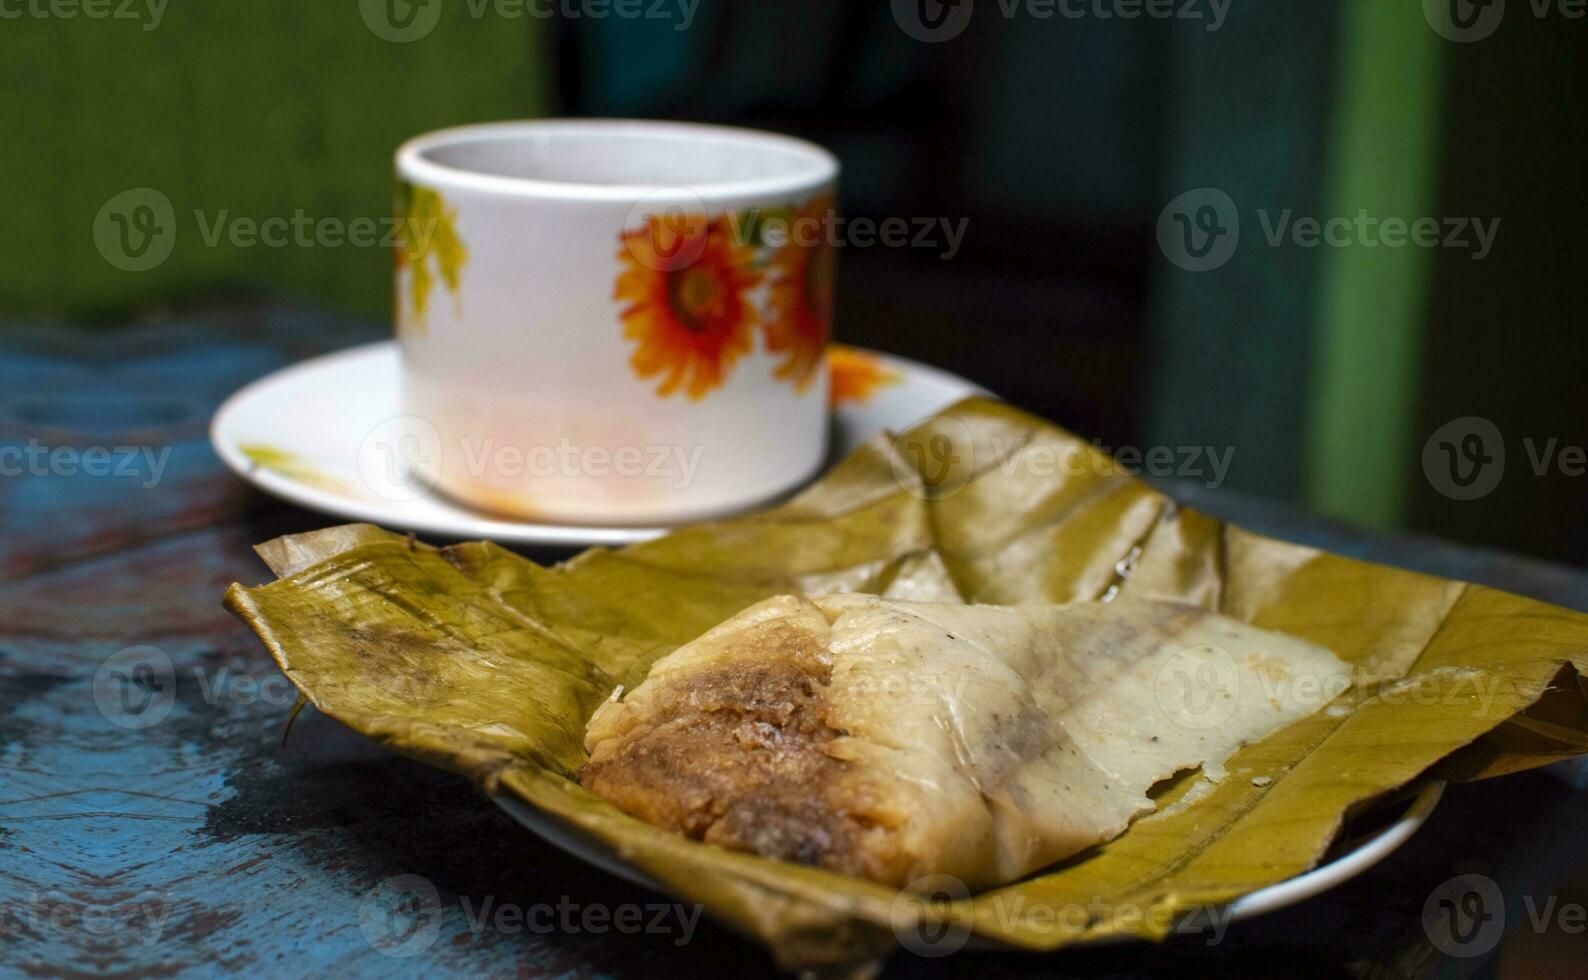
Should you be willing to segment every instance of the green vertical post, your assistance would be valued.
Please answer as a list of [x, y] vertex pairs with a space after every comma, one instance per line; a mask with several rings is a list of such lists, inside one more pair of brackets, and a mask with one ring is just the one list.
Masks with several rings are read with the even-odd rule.
[[[1404, 523], [1414, 452], [1419, 369], [1436, 256], [1426, 246], [1368, 247], [1355, 237], [1349, 246], [1321, 249], [1319, 313], [1312, 348], [1304, 477], [1306, 501], [1314, 509], [1369, 526], [1389, 527]], [[1435, 217], [1442, 111], [1443, 40], [1428, 26], [1419, 3], [1385, 3], [1380, 0], [1349, 0], [1342, 7], [1337, 59], [1339, 83], [1323, 216], [1353, 219], [1362, 212], [1375, 219]]]

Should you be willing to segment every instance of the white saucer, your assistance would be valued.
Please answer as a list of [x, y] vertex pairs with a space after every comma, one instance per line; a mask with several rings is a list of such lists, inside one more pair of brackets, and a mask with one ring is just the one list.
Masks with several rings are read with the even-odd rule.
[[[410, 500], [390, 499], [371, 490], [359, 474], [358, 455], [365, 437], [384, 422], [401, 416], [399, 351], [395, 341], [384, 341], [312, 359], [278, 371], [239, 390], [220, 407], [211, 424], [211, 444], [228, 467], [253, 485], [296, 504], [352, 520], [366, 521], [390, 528], [463, 539], [491, 539], [499, 542], [573, 547], [628, 544], [662, 536], [669, 528], [653, 526], [589, 526], [527, 523], [483, 515], [434, 493]], [[846, 400], [836, 408], [830, 460], [837, 461], [881, 431], [900, 431], [966, 397], [987, 394], [984, 389], [952, 374], [895, 356], [857, 351], [862, 358], [875, 358], [887, 380], [863, 400]]]

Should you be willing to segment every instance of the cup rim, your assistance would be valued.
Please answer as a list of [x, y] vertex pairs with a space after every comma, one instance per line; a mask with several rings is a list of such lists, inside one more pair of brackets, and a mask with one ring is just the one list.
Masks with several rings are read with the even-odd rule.
[[[436, 187], [456, 187], [479, 192], [565, 200], [632, 200], [671, 193], [712, 200], [757, 195], [786, 195], [817, 188], [836, 180], [841, 168], [835, 155], [813, 142], [782, 134], [740, 127], [673, 121], [597, 118], [512, 120], [451, 127], [416, 136], [403, 143], [394, 154], [397, 171], [401, 178]], [[758, 144], [804, 156], [807, 165], [785, 174], [738, 180], [700, 181], [687, 184], [628, 183], [585, 183], [491, 174], [437, 162], [426, 154], [439, 148], [484, 140], [507, 140], [545, 133], [598, 136], [644, 134], [682, 140], [708, 138]]]

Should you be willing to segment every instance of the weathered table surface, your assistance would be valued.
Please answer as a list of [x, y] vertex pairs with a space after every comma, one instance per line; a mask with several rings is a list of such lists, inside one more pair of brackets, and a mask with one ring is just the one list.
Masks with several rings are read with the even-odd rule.
[[[293, 699], [257, 641], [219, 605], [226, 584], [268, 578], [249, 546], [266, 538], [332, 522], [257, 495], [227, 474], [207, 446], [207, 420], [220, 399], [250, 379], [312, 353], [371, 339], [373, 330], [280, 308], [248, 308], [175, 318], [106, 336], [11, 324], [0, 335], [0, 446], [110, 448], [119, 473], [0, 476], [0, 976], [186, 976], [221, 972], [341, 976], [736, 975], [771, 969], [760, 949], [682, 910], [568, 857], [521, 828], [460, 780], [386, 754], [308, 710], [283, 747], [281, 736]], [[1422, 933], [1421, 911], [1432, 890], [1457, 873], [1480, 872], [1498, 881], [1515, 927], [1588, 858], [1584, 769], [1569, 765], [1450, 790], [1427, 827], [1395, 856], [1343, 888], [1284, 912], [1233, 927], [1224, 938], [1035, 955], [964, 953], [939, 961], [896, 956], [888, 973], [942, 975], [1223, 973], [1278, 966], [1300, 974], [1467, 974], [1483, 961], [1443, 959]], [[1198, 495], [1195, 504], [1269, 533], [1588, 609], [1588, 575], [1493, 553], [1353, 532], [1230, 495]], [[140, 730], [113, 723], [96, 699], [95, 677], [114, 654], [133, 646], [157, 647], [175, 666], [175, 706], [159, 723]], [[435, 888], [437, 907], [402, 959], [376, 950], [401, 923], [382, 906], [396, 883]], [[147, 676], [98, 687], [99, 698], [156, 696]]]

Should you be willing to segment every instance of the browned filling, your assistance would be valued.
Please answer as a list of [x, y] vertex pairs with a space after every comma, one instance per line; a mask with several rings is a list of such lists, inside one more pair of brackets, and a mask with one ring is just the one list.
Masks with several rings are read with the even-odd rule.
[[829, 726], [824, 692], [831, 674], [809, 634], [769, 622], [751, 638], [759, 657], [694, 671], [657, 690], [647, 718], [580, 769], [581, 784], [632, 816], [709, 843], [875, 879], [892, 878], [875, 814], [850, 764], [828, 753], [831, 741], [844, 733]]

